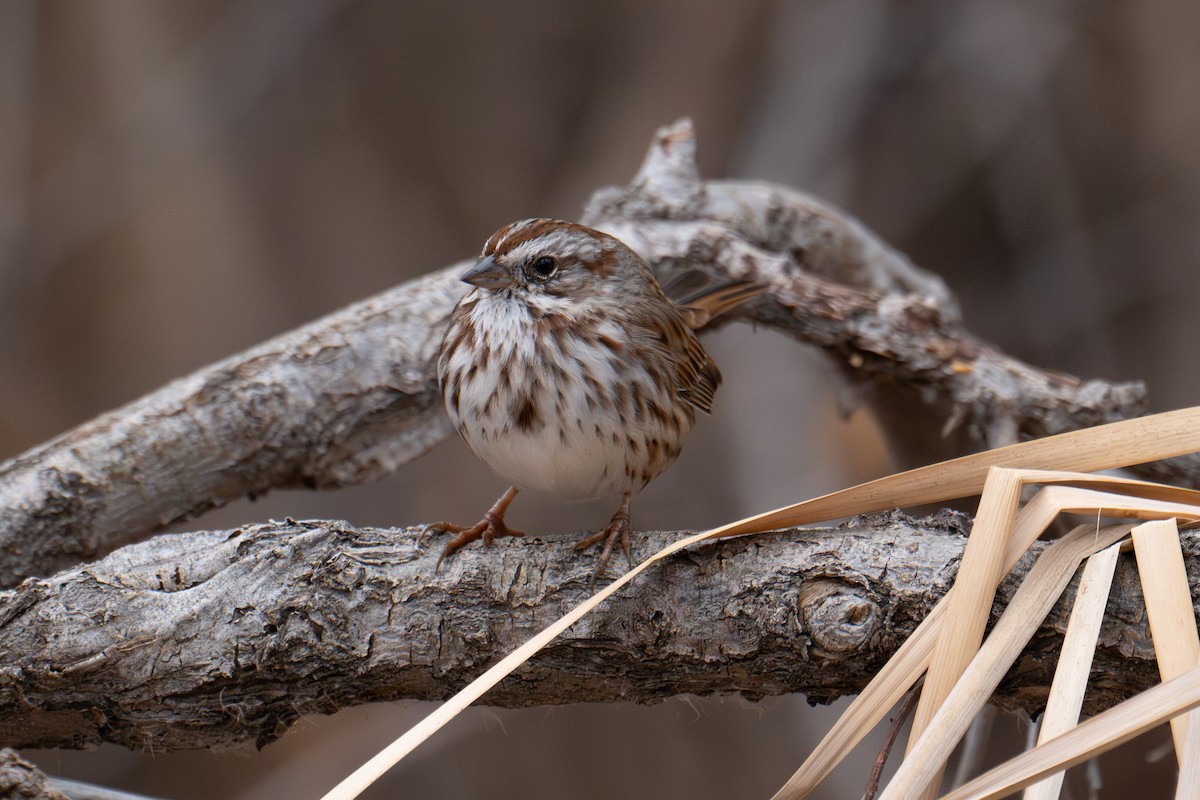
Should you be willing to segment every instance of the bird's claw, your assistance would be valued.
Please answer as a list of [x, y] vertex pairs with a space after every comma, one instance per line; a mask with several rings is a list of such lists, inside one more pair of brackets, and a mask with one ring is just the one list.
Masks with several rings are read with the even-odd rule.
[[425, 528], [426, 535], [435, 535], [441, 533], [452, 533], [457, 534], [447, 542], [442, 551], [435, 566], [435, 572], [439, 570], [442, 563], [446, 558], [470, 542], [481, 539], [484, 546], [488, 546], [496, 538], [507, 536], [524, 537], [524, 532], [509, 528], [505, 523], [502, 515], [490, 511], [475, 525], [467, 527], [445, 522], [432, 523]]
[[612, 518], [608, 526], [578, 542], [574, 548], [578, 553], [602, 542], [603, 546], [595, 567], [589, 581], [589, 587], [594, 593], [596, 582], [603, 574], [612, 556], [615, 545], [619, 541], [631, 570], [634, 565], [630, 544], [630, 521], [627, 508], [623, 505]]

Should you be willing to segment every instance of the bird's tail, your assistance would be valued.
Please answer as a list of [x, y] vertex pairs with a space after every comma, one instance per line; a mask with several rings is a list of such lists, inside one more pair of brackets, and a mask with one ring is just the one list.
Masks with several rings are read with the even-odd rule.
[[750, 280], [736, 279], [716, 284], [707, 273], [695, 269], [685, 271], [673, 277], [663, 288], [687, 324], [693, 329], [700, 329], [713, 319], [733, 308], [767, 291], [768, 286]]

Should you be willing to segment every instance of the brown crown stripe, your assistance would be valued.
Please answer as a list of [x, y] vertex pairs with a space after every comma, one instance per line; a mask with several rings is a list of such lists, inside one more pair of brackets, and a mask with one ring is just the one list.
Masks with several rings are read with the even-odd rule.
[[589, 232], [584, 226], [560, 220], [543, 218], [536, 218], [515, 222], [500, 229], [489, 238], [484, 247], [482, 257], [504, 254], [529, 241], [559, 229], [574, 230]]

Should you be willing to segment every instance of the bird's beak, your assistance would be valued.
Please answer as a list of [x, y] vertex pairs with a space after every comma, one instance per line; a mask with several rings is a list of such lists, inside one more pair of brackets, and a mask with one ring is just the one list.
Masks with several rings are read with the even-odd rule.
[[508, 287], [512, 282], [507, 271], [495, 261], [493, 257], [489, 256], [481, 260], [463, 275], [461, 279], [468, 284], [487, 289], [500, 289]]

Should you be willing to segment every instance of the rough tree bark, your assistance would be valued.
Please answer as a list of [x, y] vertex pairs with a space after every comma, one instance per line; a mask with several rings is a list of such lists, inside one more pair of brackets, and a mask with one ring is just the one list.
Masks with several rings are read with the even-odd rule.
[[[245, 495], [258, 495], [278, 487], [332, 487], [372, 480], [417, 457], [449, 434], [433, 383], [433, 357], [450, 310], [462, 291], [462, 263], [407, 283], [207, 368], [0, 465], [0, 586], [11, 586], [28, 575], [46, 575], [146, 537], [165, 525]], [[767, 282], [772, 292], [734, 315], [777, 327], [824, 349], [856, 375], [888, 387], [878, 405], [885, 410], [905, 395], [913, 396], [932, 427], [964, 433], [964, 447], [994, 446], [1142, 414], [1146, 395], [1141, 384], [1086, 381], [1025, 365], [969, 334], [959, 320], [954, 302], [938, 278], [922, 272], [846, 214], [799, 192], [767, 184], [702, 181], [696, 172], [692, 128], [685, 120], [659, 132], [638, 175], [628, 188], [599, 191], [582, 220], [623, 238], [664, 274], [683, 266]], [[1148, 474], [1194, 485], [1200, 470], [1192, 458]], [[897, 437], [914, 429], [915, 416], [907, 409], [905, 423], [888, 430]]]
[[[287, 486], [329, 487], [370, 480], [416, 457], [449, 433], [433, 383], [432, 362], [448, 313], [460, 294], [460, 264], [398, 287], [189, 376], [0, 466], [0, 586], [20, 586], [0, 593], [0, 744], [77, 747], [104, 741], [159, 748], [211, 747], [272, 739], [302, 713], [400, 697], [442, 698], [585, 596], [593, 561], [536, 539], [501, 542], [494, 550], [467, 549], [434, 574], [436, 547], [420, 543], [414, 530], [360, 530], [335, 522], [289, 523], [166, 536], [118, 549], [174, 521], [242, 496]], [[664, 276], [681, 267], [761, 280], [771, 291], [734, 315], [777, 327], [824, 349], [863, 380], [915, 397], [938, 427], [963, 433], [971, 446], [1003, 444], [1142, 414], [1143, 386], [1085, 381], [1024, 365], [967, 332], [947, 291], [851, 218], [801, 193], [762, 184], [702, 182], [695, 171], [693, 134], [687, 122], [660, 131], [633, 185], [596, 193], [582, 220], [629, 241]], [[843, 528], [720, 542], [677, 556], [648, 574], [491, 693], [487, 701], [504, 705], [626, 699], [648, 702], [679, 692], [805, 693], [817, 700], [857, 691], [948, 587], [961, 552], [964, 517], [944, 515], [917, 522], [898, 516], [870, 517]], [[1097, 659], [1090, 708], [1101, 708], [1157, 680], [1137, 583], [1127, 569], [1120, 575]], [[997, 699], [1029, 709], [1040, 703], [1063, 625], [1061, 609], [1046, 623]], [[1146, 469], [1181, 483], [1197, 483], [1197, 460], [1189, 457]], [[1001, 607], [1027, 562], [999, 593]], [[107, 552], [103, 560], [53, 573]], [[670, 533], [643, 539], [655, 547]], [[1189, 557], [1200, 545], [1188, 536]]]
[[[164, 536], [124, 548], [100, 561], [0, 594], [0, 734], [0, 746], [79, 747], [106, 741], [155, 750], [230, 746], [248, 740], [266, 744], [305, 712], [330, 713], [349, 704], [402, 698], [443, 699], [585, 597], [594, 557], [574, 555], [565, 541], [503, 540], [489, 549], [467, 548], [433, 574], [440, 542], [422, 542], [418, 529], [355, 529], [342, 522], [291, 522]], [[836, 528], [727, 540], [680, 554], [653, 569], [487, 695], [486, 702], [504, 706], [617, 700], [653, 702], [678, 693], [740, 692], [752, 697], [796, 691], [820, 702], [858, 691], [951, 585], [971, 518], [944, 511], [919, 521], [897, 513], [858, 519]], [[1088, 709], [1102, 708], [1158, 681], [1135, 571], [1131, 562], [1122, 566], [1100, 640]], [[1000, 704], [1034, 710], [1044, 700], [1070, 601], [1060, 602], [996, 697]], [[1002, 586], [995, 613], [999, 613], [1032, 562], [1031, 553]], [[638, 549], [658, 548], [679, 534], [646, 534]], [[1200, 539], [1184, 540], [1189, 557], [1200, 551]]]

